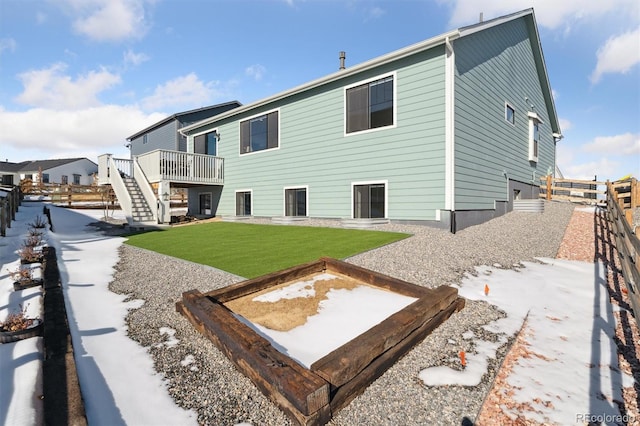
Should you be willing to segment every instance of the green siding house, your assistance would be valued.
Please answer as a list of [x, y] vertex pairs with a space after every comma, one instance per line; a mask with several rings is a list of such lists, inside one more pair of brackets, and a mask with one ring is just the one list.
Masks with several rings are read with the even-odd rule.
[[555, 145], [561, 134], [532, 8], [514, 14], [460, 28], [291, 89], [262, 100], [227, 111], [179, 129], [186, 138], [186, 152], [193, 153], [199, 139], [217, 140], [216, 156], [223, 159], [223, 180], [210, 184], [189, 185], [189, 213], [236, 218], [252, 216], [288, 220], [308, 218], [331, 218], [345, 221], [345, 226], [393, 221], [442, 227], [453, 232], [509, 212], [517, 198], [537, 198], [539, 178], [555, 170]]

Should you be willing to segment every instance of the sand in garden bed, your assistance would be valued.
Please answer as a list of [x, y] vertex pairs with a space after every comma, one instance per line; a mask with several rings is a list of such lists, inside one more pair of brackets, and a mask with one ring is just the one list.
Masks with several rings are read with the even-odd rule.
[[418, 299], [364, 283], [343, 275], [331, 273], [319, 273], [300, 280], [279, 285], [224, 303], [241, 320], [271, 342], [276, 349], [286, 354], [309, 369], [311, 364], [374, 326]]
[[303, 281], [285, 283], [224, 303], [230, 310], [252, 322], [273, 330], [282, 331], [288, 331], [306, 323], [308, 316], [317, 315], [321, 300], [327, 300], [327, 293], [332, 290], [338, 290], [342, 289], [351, 290], [359, 286], [365, 286], [372, 287], [362, 282], [343, 275], [324, 273], [314, 275]]

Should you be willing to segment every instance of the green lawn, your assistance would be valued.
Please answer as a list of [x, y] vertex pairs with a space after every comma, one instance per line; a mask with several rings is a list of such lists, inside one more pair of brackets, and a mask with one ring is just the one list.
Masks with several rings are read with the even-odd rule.
[[216, 222], [212, 223], [172, 228], [168, 230], [143, 233], [129, 236], [127, 243], [131, 245], [221, 269], [247, 278], [251, 278], [313, 260], [323, 256], [341, 259], [393, 242], [406, 238], [409, 234], [374, 231], [296, 226], [262, 225], [239, 223]]

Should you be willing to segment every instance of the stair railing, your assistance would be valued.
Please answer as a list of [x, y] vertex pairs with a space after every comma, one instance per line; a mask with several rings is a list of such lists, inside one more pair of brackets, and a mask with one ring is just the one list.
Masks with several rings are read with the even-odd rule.
[[158, 205], [157, 198], [143, 170], [137, 160], [137, 157], [134, 157], [133, 164], [133, 177], [141, 191], [145, 200], [147, 203], [153, 215], [153, 220], [157, 222], [158, 220]]
[[108, 159], [109, 173], [109, 181], [116, 196], [123, 212], [124, 213], [128, 223], [131, 224], [133, 220], [132, 215], [132, 200], [116, 163], [113, 157], [109, 155]]

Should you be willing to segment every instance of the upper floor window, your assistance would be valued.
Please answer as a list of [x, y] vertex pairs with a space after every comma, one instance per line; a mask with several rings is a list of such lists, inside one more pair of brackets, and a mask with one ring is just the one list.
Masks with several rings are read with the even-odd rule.
[[76, 185], [80, 185], [81, 177], [81, 175], [79, 174], [73, 174], [73, 184]]
[[61, 184], [65, 185], [68, 184], [68, 176], [66, 175], [62, 175], [61, 178]]
[[49, 174], [47, 173], [43, 173], [42, 176], [42, 183], [49, 183], [50, 179]]
[[145, 134], [143, 136], [143, 144], [147, 144], [148, 142], [148, 136], [149, 135]]
[[537, 162], [538, 160], [539, 149], [540, 135], [540, 127], [543, 123], [541, 119], [537, 114], [533, 112], [528, 112], [529, 122], [529, 161]]
[[240, 154], [250, 153], [279, 147], [279, 116], [278, 111], [274, 111], [267, 114], [251, 118], [244, 121], [240, 122]]
[[198, 153], [202, 154], [213, 155], [213, 156], [217, 155], [217, 137], [218, 135], [216, 131], [212, 131], [207, 133], [194, 136], [194, 153]]
[[507, 103], [505, 103], [505, 120], [509, 122], [510, 123], [515, 125], [515, 110], [512, 106]]
[[393, 125], [394, 123], [394, 76], [392, 75], [352, 87], [346, 89], [346, 133], [350, 133]]

